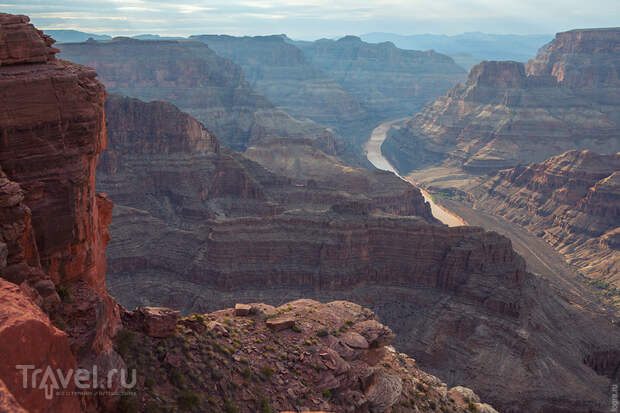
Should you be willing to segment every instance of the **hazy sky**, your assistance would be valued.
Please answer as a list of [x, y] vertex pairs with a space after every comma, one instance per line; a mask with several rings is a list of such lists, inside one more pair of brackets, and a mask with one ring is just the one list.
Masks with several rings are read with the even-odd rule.
[[113, 35], [132, 35], [146, 33], [166, 35], [184, 35], [210, 33], [226, 33], [236, 35], [285, 33], [294, 38], [308, 39], [374, 32], [387, 32], [403, 34], [430, 33], [457, 34], [470, 31], [480, 31], [494, 33], [545, 34], [577, 28], [620, 26], [620, 0], [361, 0], [181, 0], [177, 1], [153, 0], [113, 0], [81, 1], [46, 0], [0, 0], [0, 12], [28, 14], [35, 25], [43, 29], [71, 29]]

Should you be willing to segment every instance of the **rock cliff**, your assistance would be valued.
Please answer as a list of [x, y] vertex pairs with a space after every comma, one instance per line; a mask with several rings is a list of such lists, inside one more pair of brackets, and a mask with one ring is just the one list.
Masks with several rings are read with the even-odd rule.
[[347, 36], [336, 41], [323, 39], [313, 42], [291, 42], [302, 50], [311, 64], [325, 72], [358, 100], [375, 122], [388, 120], [411, 115], [419, 110], [427, 103], [451, 88], [455, 83], [463, 79], [465, 74], [463, 69], [456, 65], [450, 57], [431, 51], [425, 52], [399, 49], [390, 42], [375, 44], [367, 43], [354, 36]]
[[60, 45], [62, 57], [94, 68], [108, 91], [149, 101], [156, 100], [171, 102], [203, 123], [220, 138], [225, 145], [236, 150], [244, 150], [249, 143], [253, 143], [268, 135], [287, 137], [310, 137], [326, 133], [324, 128], [309, 120], [297, 120], [278, 108], [249, 86], [241, 68], [230, 60], [217, 55], [205, 44], [197, 41], [169, 40], [141, 40], [125, 38], [116, 38], [111, 41], [101, 42], [67, 43]]
[[618, 240], [620, 216], [620, 154], [610, 155], [600, 155], [590, 151], [571, 151], [551, 158], [541, 163], [501, 171], [490, 180], [470, 190], [475, 200], [475, 206], [502, 216], [521, 225], [546, 240], [565, 256], [568, 262], [579, 267], [582, 273], [593, 279], [602, 281], [602, 287], [608, 282], [620, 288], [620, 254]]
[[[21, 373], [15, 369], [14, 362], [26, 362], [28, 354], [36, 356], [36, 365], [48, 363], [65, 369], [76, 365], [91, 368], [96, 364], [104, 372], [124, 365], [112, 348], [112, 339], [120, 323], [117, 305], [105, 288], [106, 257], [105, 247], [109, 239], [108, 226], [111, 216], [111, 203], [103, 196], [95, 194], [95, 170], [99, 153], [105, 146], [104, 105], [105, 91], [91, 69], [56, 59], [52, 40], [30, 25], [28, 17], [0, 14], [0, 40], [5, 43], [0, 68], [0, 164], [4, 172], [0, 177], [2, 208], [2, 278], [21, 286], [21, 290], [3, 283], [1, 328], [3, 332], [2, 348], [4, 364], [1, 378], [22, 406], [33, 411], [77, 411], [81, 407], [88, 410], [104, 406], [107, 398], [69, 396], [53, 401], [44, 398], [43, 389], [19, 390], [15, 387], [21, 384]], [[23, 342], [17, 347], [14, 339], [23, 333]], [[52, 327], [49, 315], [64, 333]], [[48, 312], [37, 311], [34, 302]]]
[[516, 62], [482, 62], [471, 69], [466, 82], [458, 85], [445, 95], [429, 105], [414, 117], [402, 128], [391, 132], [383, 147], [387, 156], [403, 173], [433, 165], [457, 166], [470, 173], [488, 172], [515, 166], [520, 163], [541, 162], [547, 158], [573, 149], [589, 149], [601, 153], [614, 153], [620, 150], [620, 108], [618, 104], [620, 55], [620, 29], [577, 30], [559, 34], [526, 66]]
[[[596, 367], [613, 363], [600, 355], [615, 355], [619, 334], [609, 321], [579, 309], [597, 307], [571, 292], [553, 290], [543, 280], [526, 273], [524, 261], [513, 252], [509, 239], [475, 228], [449, 228], [433, 224], [417, 190], [389, 173], [364, 171], [342, 166], [319, 150], [307, 154], [308, 146], [303, 144], [292, 159], [282, 156], [274, 145], [248, 148], [246, 155], [258, 160], [270, 170], [232, 151], [175, 154], [159, 153], [122, 154], [116, 173], [100, 173], [97, 184], [114, 198], [120, 196], [111, 227], [113, 238], [108, 251], [110, 289], [128, 309], [138, 305], [165, 305], [187, 313], [212, 311], [243, 301], [261, 301], [276, 305], [295, 299], [350, 300], [369, 307], [397, 333], [396, 346], [417, 357], [422, 366], [454, 386], [465, 382], [503, 411], [600, 410], [606, 401], [605, 390], [611, 374], [608, 369]], [[131, 103], [136, 112], [126, 113], [123, 99], [109, 99], [107, 111], [119, 110], [108, 122], [110, 136], [109, 151], [115, 152], [115, 118], [143, 113], [144, 131], [157, 126], [145, 112], [161, 103]], [[507, 375], [520, 378], [505, 386], [498, 385]], [[200, 179], [190, 178], [198, 165], [205, 171]], [[202, 213], [186, 214], [188, 204]], [[155, 130], [147, 132], [143, 140], [159, 135]], [[192, 140], [185, 137], [170, 135], [166, 139]], [[238, 186], [222, 183], [243, 182]], [[224, 163], [227, 170], [217, 172]], [[258, 208], [266, 203], [271, 209]]]
[[359, 102], [338, 83], [321, 70], [310, 64], [300, 49], [285, 40], [284, 36], [271, 36], [243, 37], [204, 35], [190, 38], [205, 43], [219, 55], [230, 59], [241, 66], [250, 85], [276, 105], [297, 118], [309, 118], [326, 126], [346, 128], [353, 123], [363, 123], [368, 115], [360, 106]]

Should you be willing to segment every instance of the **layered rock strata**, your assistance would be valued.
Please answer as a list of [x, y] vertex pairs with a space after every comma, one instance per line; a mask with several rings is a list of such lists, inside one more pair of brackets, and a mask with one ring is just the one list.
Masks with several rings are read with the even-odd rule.
[[[250, 147], [245, 153], [268, 167], [271, 171], [239, 154], [224, 150], [171, 154], [151, 152], [128, 153], [115, 149], [115, 125], [109, 122], [110, 152], [120, 152], [116, 170], [98, 176], [100, 188], [125, 198], [115, 210], [112, 228], [113, 240], [108, 251], [110, 266], [109, 285], [119, 300], [130, 308], [139, 305], [170, 306], [186, 313], [211, 311], [243, 301], [260, 301], [275, 304], [306, 297], [324, 300], [348, 299], [369, 306], [398, 334], [396, 344], [450, 384], [467, 383], [504, 411], [569, 409], [584, 411], [603, 407], [608, 370], [586, 360], [602, 360], [599, 354], [615, 354], [617, 332], [608, 320], [584, 313], [580, 309], [594, 305], [570, 292], [551, 290], [545, 282], [527, 273], [523, 260], [513, 252], [509, 239], [474, 228], [448, 228], [433, 224], [427, 206], [421, 202], [419, 191], [388, 173], [362, 171], [342, 166], [321, 151], [307, 151], [307, 144], [288, 159], [277, 151], [276, 143], [269, 149]], [[161, 134], [151, 129], [142, 140], [163, 148], [179, 145], [156, 143], [160, 139], [201, 142], [187, 137]], [[506, 387], [496, 385], [509, 371], [520, 379]], [[138, 114], [157, 104], [131, 101]], [[202, 178], [194, 180], [195, 164], [204, 169]], [[157, 126], [144, 115], [144, 130]], [[225, 182], [248, 182], [244, 185], [219, 187]], [[116, 116], [135, 116], [122, 109]], [[145, 143], [134, 143], [132, 147], [145, 148]], [[142, 193], [138, 182], [150, 189]], [[219, 169], [224, 158], [228, 169]], [[110, 99], [107, 110], [115, 110]], [[552, 348], [547, 343], [564, 343]], [[562, 392], [562, 403], [555, 395]]]
[[411, 115], [419, 110], [427, 103], [448, 90], [457, 82], [464, 78], [465, 71], [449, 57], [432, 51], [401, 50], [389, 42], [375, 44], [367, 43], [354, 36], [346, 36], [336, 41], [324, 39], [313, 42], [291, 42], [303, 51], [309, 62], [326, 73], [359, 101], [363, 109], [377, 122]]
[[583, 274], [600, 281], [602, 288], [606, 282], [620, 288], [620, 255], [618, 239], [620, 219], [620, 154], [610, 155], [600, 155], [590, 151], [571, 151], [551, 158], [539, 164], [533, 164], [501, 171], [490, 180], [470, 190], [475, 200], [475, 206], [504, 217], [519, 224], [545, 239], [566, 258], [568, 262], [577, 266]]
[[466, 82], [457, 86], [416, 115], [403, 127], [390, 133], [383, 148], [390, 161], [403, 173], [433, 165], [457, 166], [471, 173], [484, 173], [515, 166], [522, 163], [539, 162], [569, 150], [591, 150], [606, 154], [620, 152], [620, 109], [618, 105], [620, 61], [620, 29], [576, 30], [558, 34], [553, 41], [541, 49], [538, 55], [525, 66], [517, 62], [482, 62], [471, 69]]
[[101, 42], [67, 43], [60, 45], [62, 57], [94, 68], [108, 91], [149, 101], [158, 100], [171, 102], [203, 123], [220, 138], [225, 145], [236, 150], [244, 150], [248, 145], [270, 135], [285, 137], [310, 137], [325, 134], [326, 130], [314, 122], [306, 119], [296, 120], [282, 110], [277, 110], [271, 102], [251, 88], [245, 78], [241, 68], [230, 60], [218, 56], [205, 44], [197, 41], [169, 40], [141, 40], [125, 38], [116, 38], [111, 41]]
[[230, 59], [242, 67], [246, 78], [250, 85], [276, 105], [297, 118], [306, 117], [331, 127], [346, 127], [354, 123], [363, 123], [368, 115], [361, 107], [357, 99], [348, 92], [338, 83], [321, 70], [310, 64], [300, 49], [285, 40], [284, 36], [269, 36], [243, 37], [204, 35], [190, 38], [205, 43], [219, 55]]
[[[14, 361], [26, 362], [29, 353], [37, 363], [49, 363], [65, 370], [76, 365], [88, 368], [98, 365], [102, 373], [124, 365], [112, 348], [112, 339], [120, 323], [117, 305], [105, 288], [106, 259], [105, 255], [112, 204], [105, 197], [95, 194], [95, 170], [99, 153], [106, 145], [103, 103], [106, 92], [91, 69], [56, 59], [52, 40], [30, 25], [27, 17], [0, 14], [0, 40], [5, 43], [0, 68], [0, 164], [4, 172], [1, 176], [0, 185], [3, 255], [1, 275], [4, 279], [21, 286], [22, 293], [3, 284], [2, 299], [5, 316], [1, 317], [3, 332], [26, 340], [19, 346], [6, 335], [2, 341], [4, 361], [12, 364], [1, 372], [1, 378], [22, 406], [32, 411], [71, 411], [96, 409], [108, 403], [106, 398], [69, 396], [51, 401], [44, 398], [43, 387], [29, 392], [16, 390], [17, 383], [21, 384], [21, 373], [14, 368]], [[65, 332], [60, 331], [51, 326], [49, 315]], [[36, 312], [33, 302], [38, 303], [48, 313]]]

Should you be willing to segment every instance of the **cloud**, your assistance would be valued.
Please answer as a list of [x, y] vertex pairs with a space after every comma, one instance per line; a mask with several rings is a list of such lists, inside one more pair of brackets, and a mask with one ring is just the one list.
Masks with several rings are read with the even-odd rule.
[[425, 32], [455, 34], [470, 31], [505, 33], [550, 33], [580, 27], [616, 26], [620, 6], [617, 0], [590, 0], [586, 8], [581, 0], [521, 0], [517, 2], [513, 0], [181, 0], [181, 3], [169, 0], [20, 0], [2, 5], [2, 11], [30, 15], [34, 24], [45, 26], [65, 26], [80, 30], [101, 33], [107, 30], [109, 35], [152, 32], [163, 35], [185, 35], [211, 33], [255, 34], [287, 33], [292, 37], [309, 39], [379, 31], [409, 34]]

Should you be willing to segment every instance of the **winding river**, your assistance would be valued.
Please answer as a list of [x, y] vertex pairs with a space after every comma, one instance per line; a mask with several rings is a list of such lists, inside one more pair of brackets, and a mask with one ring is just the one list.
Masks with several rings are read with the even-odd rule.
[[[406, 118], [402, 118], [382, 123], [373, 130], [370, 138], [363, 147], [366, 152], [367, 159], [378, 169], [384, 170], [392, 172], [399, 177], [412, 185], [417, 186], [411, 179], [401, 176], [398, 172], [383, 155], [381, 150], [381, 146], [387, 137], [387, 133], [391, 127], [395, 124], [403, 122]], [[433, 216], [445, 224], [452, 227], [466, 225], [468, 224], [460, 217], [433, 202], [429, 193], [419, 187], [424, 197], [425, 201], [429, 203]]]

